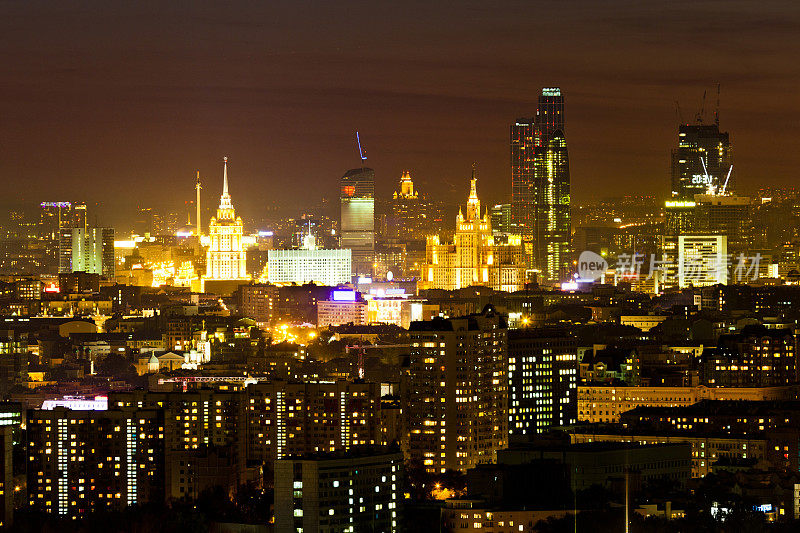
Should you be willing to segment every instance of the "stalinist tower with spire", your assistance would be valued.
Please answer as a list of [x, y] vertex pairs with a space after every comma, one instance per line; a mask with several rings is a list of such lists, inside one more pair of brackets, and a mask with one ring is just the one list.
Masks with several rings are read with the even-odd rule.
[[477, 171], [473, 164], [469, 195], [466, 207], [466, 215], [460, 207], [457, 217], [453, 244], [441, 244], [438, 236], [428, 236], [426, 250], [426, 263], [423, 268], [423, 288], [438, 288], [448, 290], [453, 290], [475, 285], [487, 286], [496, 290], [515, 291], [524, 287], [524, 256], [520, 235], [493, 235], [490, 218], [485, 209], [481, 214], [481, 204], [477, 194]]
[[233, 292], [240, 283], [248, 280], [246, 269], [246, 252], [243, 246], [243, 223], [241, 217], [236, 217], [234, 208], [228, 190], [227, 157], [224, 157], [223, 189], [216, 217], [212, 217], [209, 222], [209, 229], [210, 245], [207, 252], [206, 276], [204, 278], [204, 291], [209, 292], [214, 292], [222, 294]]

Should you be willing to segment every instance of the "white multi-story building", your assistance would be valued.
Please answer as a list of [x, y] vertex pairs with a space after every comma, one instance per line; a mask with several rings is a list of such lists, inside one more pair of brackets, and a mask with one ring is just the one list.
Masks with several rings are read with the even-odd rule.
[[293, 283], [302, 284], [311, 282], [322, 285], [334, 286], [352, 282], [352, 251], [348, 249], [317, 249], [313, 236], [308, 235], [305, 240], [303, 249], [294, 250], [269, 250], [268, 255], [268, 282], [275, 284], [289, 284]]

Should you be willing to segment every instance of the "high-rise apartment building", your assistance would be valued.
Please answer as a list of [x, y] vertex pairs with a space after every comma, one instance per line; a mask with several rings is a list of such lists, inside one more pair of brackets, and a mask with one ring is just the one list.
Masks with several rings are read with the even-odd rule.
[[[204, 278], [204, 286], [210, 281], [209, 286], [213, 286], [225, 292], [232, 292], [233, 285], [247, 280], [246, 263], [246, 252], [242, 241], [243, 233], [243, 223], [241, 217], [237, 217], [228, 190], [227, 163], [227, 156], [224, 161], [223, 190], [216, 217], [212, 217], [209, 223], [209, 229], [210, 245], [207, 252], [206, 267], [206, 274]], [[226, 290], [225, 285], [230, 285]]]
[[672, 151], [672, 181], [671, 194], [674, 199], [692, 200], [695, 194], [719, 194], [723, 192], [731, 193], [735, 190], [734, 177], [731, 171], [731, 149], [728, 132], [720, 132], [718, 123], [707, 125], [701, 121], [697, 124], [680, 124], [678, 134], [679, 140], [677, 148]]
[[353, 275], [362, 276], [371, 276], [373, 271], [375, 243], [375, 177], [374, 170], [366, 167], [348, 170], [340, 180], [340, 225], [341, 249], [352, 249], [352, 263]]
[[522, 328], [509, 331], [508, 343], [509, 409], [509, 429], [512, 436], [528, 435], [546, 432], [552, 428], [577, 423], [577, 352], [574, 338], [561, 329]]
[[275, 467], [275, 533], [318, 532], [347, 532], [352, 533], [364, 531], [389, 533], [399, 531], [399, 513], [402, 502], [402, 476], [403, 456], [400, 452], [378, 447], [366, 447], [366, 449], [356, 448], [346, 453], [330, 453], [301, 456], [277, 460]]
[[242, 462], [273, 462], [288, 455], [347, 450], [352, 446], [381, 444], [380, 419], [380, 384], [339, 380], [335, 382], [290, 383], [279, 381], [251, 385], [242, 391], [220, 391], [207, 389], [185, 392], [159, 392], [135, 391], [109, 394], [109, 406], [118, 409], [144, 408], [165, 410], [165, 438], [174, 451], [188, 451], [209, 446], [233, 446]]
[[27, 487], [30, 507], [37, 511], [75, 518], [99, 511], [120, 511], [128, 506], [142, 503], [163, 501], [164, 450], [163, 413], [157, 410], [139, 410], [81, 411], [57, 408], [52, 410], [30, 410], [27, 419], [27, 434], [29, 458]]
[[564, 130], [564, 100], [559, 88], [544, 88], [539, 98], [535, 117], [518, 119], [510, 128], [512, 195], [512, 222], [515, 232], [522, 235], [529, 268], [538, 272], [538, 278], [546, 282], [555, 283], [566, 278], [571, 270], [570, 174], [567, 148]]
[[407, 390], [405, 394], [409, 435], [408, 448], [411, 459], [420, 463], [430, 473], [442, 473], [449, 469], [464, 471], [478, 464], [495, 462], [497, 451], [508, 447], [508, 384], [507, 325], [505, 317], [497, 313], [488, 305], [483, 313], [448, 319], [436, 318], [430, 321], [412, 322], [410, 326], [410, 364]]

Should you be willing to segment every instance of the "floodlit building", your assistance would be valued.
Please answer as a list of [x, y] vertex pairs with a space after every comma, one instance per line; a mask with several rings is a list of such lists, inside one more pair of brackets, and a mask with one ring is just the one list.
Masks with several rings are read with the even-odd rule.
[[315, 238], [308, 234], [305, 239], [303, 248], [296, 250], [268, 250], [268, 279], [271, 284], [302, 284], [311, 282], [322, 285], [334, 286], [351, 282], [353, 270], [352, 255], [353, 251], [349, 249], [330, 250], [317, 248]]
[[704, 400], [724, 401], [722, 400], [749, 401], [785, 400], [794, 398], [795, 392], [792, 387], [708, 387], [704, 386], [684, 387], [654, 387], [620, 386], [595, 384], [578, 387], [578, 418], [579, 422], [600, 423], [618, 423], [621, 414], [639, 407], [687, 407]]
[[68, 234], [71, 242], [70, 247], [71, 256], [69, 272], [83, 272], [99, 274], [108, 279], [114, 279], [115, 273], [114, 237], [115, 233], [113, 228], [69, 228], [61, 231], [65, 239]]
[[520, 290], [524, 287], [525, 277], [525, 261], [521, 238], [517, 235], [493, 236], [491, 221], [487, 213], [481, 214], [481, 205], [476, 191], [477, 177], [473, 168], [469, 198], [467, 203], [466, 214], [460, 209], [456, 219], [456, 229], [453, 244], [442, 244], [438, 236], [427, 237], [426, 262], [422, 269], [425, 288], [453, 290], [476, 285], [480, 285], [510, 292]]
[[216, 217], [212, 217], [209, 223], [209, 231], [210, 245], [207, 252], [206, 274], [203, 280], [204, 284], [204, 290], [219, 290], [230, 294], [239, 284], [247, 283], [248, 277], [246, 270], [246, 253], [243, 243], [243, 223], [241, 217], [237, 217], [228, 190], [227, 163], [227, 156], [224, 160], [223, 190]]
[[[54, 202], [45, 202], [42, 204], [43, 214], [43, 220], [48, 220], [50, 228], [53, 224], [53, 214], [57, 209], [58, 215], [58, 220], [56, 237], [58, 241], [58, 273], [66, 273], [74, 271], [72, 267], [72, 237], [74, 229], [87, 229], [86, 207], [86, 203]], [[47, 218], [44, 217], [47, 213]]]

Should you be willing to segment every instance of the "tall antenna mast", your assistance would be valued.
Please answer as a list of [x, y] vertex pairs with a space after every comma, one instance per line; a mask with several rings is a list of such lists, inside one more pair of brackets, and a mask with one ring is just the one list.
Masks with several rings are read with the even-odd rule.
[[196, 186], [195, 184], [196, 192], [196, 231], [198, 238], [201, 234], [201, 215], [200, 196], [200, 192], [202, 188], [199, 174], [199, 170], [197, 170], [196, 177]]
[[717, 86], [717, 97], [715, 113], [715, 123], [718, 127], [719, 125], [719, 119], [720, 97], [720, 83], [718, 83]]
[[360, 142], [360, 136], [358, 130], [356, 133], [357, 142], [361, 163], [361, 167], [364, 168], [365, 164], [365, 162], [367, 158]]

